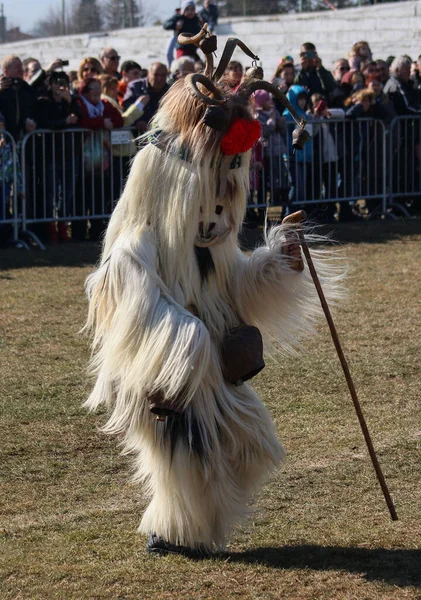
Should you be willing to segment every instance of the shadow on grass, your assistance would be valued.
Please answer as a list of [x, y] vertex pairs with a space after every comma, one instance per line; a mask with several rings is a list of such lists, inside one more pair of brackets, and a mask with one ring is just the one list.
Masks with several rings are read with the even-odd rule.
[[[388, 221], [390, 220], [368, 221], [356, 223], [339, 223], [319, 226], [316, 232], [322, 235], [329, 235], [334, 241], [342, 244], [353, 243], [386, 243], [390, 241], [421, 235], [421, 216], [415, 219], [411, 220]], [[263, 232], [261, 227], [254, 229], [247, 229], [245, 226], [240, 237], [241, 246], [243, 250], [249, 251], [262, 244], [263, 240]]]
[[242, 563], [257, 563], [269, 567], [284, 570], [295, 568], [308, 569], [319, 571], [335, 570], [361, 574], [366, 581], [382, 581], [389, 584], [402, 587], [409, 586], [421, 587], [421, 550], [399, 549], [340, 547], [331, 546], [325, 547], [314, 545], [300, 545], [302, 546], [261, 547], [243, 552], [222, 554], [221, 559]]
[[[0, 249], [0, 269], [4, 270], [37, 267], [50, 267], [68, 266], [72, 267], [93, 265], [98, 261], [101, 249], [100, 244], [89, 242], [80, 242], [47, 247], [46, 252], [35, 248], [29, 251], [22, 249]], [[350, 243], [385, 243], [389, 241], [403, 239], [421, 235], [421, 218], [405, 221], [368, 221], [361, 223], [339, 223], [319, 227], [318, 234], [330, 234], [333, 240], [343, 244]], [[240, 237], [240, 243], [243, 250], [248, 251], [252, 250], [263, 243], [262, 227], [254, 230], [244, 228]]]
[[55, 246], [47, 246], [46, 252], [38, 249], [32, 249], [28, 251], [24, 249], [17, 249], [13, 248], [0, 250], [0, 270], [18, 269], [22, 269], [37, 267], [83, 267], [89, 265], [94, 265], [99, 259], [101, 248], [99, 243], [87, 242], [77, 242], [73, 243], [68, 243]]

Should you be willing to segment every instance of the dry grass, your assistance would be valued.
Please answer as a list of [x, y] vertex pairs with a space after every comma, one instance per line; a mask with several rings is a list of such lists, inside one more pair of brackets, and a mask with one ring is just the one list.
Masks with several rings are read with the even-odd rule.
[[76, 335], [87, 313], [82, 284], [96, 257], [96, 249], [88, 244], [52, 249], [46, 252], [3, 251], [0, 256], [3, 268], [0, 275], [1, 453], [1, 597], [7, 599], [84, 599], [305, 600], [421, 599], [420, 453], [421, 438], [420, 393], [421, 310], [420, 303], [421, 225], [417, 223], [374, 223], [338, 230], [353, 269], [350, 301], [338, 311], [335, 319], [385, 475], [396, 503], [400, 521], [392, 523], [374, 475], [326, 326], [322, 322], [318, 339], [308, 343], [304, 354], [268, 366], [254, 382], [271, 411], [289, 455], [286, 463], [253, 503], [250, 519], [234, 530], [227, 555], [196, 563], [180, 557], [150, 558], [144, 552], [144, 538], [135, 533], [143, 506], [140, 491], [129, 483], [130, 463], [118, 454], [117, 440], [105, 437], [97, 429], [105, 415], [87, 415], [80, 407], [90, 388], [84, 374], [88, 356], [88, 342]]

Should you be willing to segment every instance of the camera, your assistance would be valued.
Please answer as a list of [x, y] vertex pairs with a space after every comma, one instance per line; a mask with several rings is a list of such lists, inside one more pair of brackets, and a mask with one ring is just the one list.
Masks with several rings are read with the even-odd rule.
[[62, 66], [69, 66], [69, 61], [67, 60], [61, 60]]
[[303, 52], [302, 55], [304, 58], [313, 59], [314, 59], [318, 56], [317, 55], [315, 51], [305, 51], [307, 52]]
[[20, 85], [21, 81], [21, 79], [17, 78], [12, 78], [11, 81], [12, 81], [12, 85]]

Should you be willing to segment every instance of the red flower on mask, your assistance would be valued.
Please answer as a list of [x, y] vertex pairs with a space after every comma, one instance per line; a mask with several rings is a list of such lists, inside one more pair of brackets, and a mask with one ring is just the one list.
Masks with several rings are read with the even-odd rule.
[[221, 147], [222, 152], [226, 155], [233, 155], [246, 152], [253, 147], [254, 143], [261, 137], [261, 126], [259, 122], [255, 120], [241, 118], [234, 121], [228, 130], [222, 138]]

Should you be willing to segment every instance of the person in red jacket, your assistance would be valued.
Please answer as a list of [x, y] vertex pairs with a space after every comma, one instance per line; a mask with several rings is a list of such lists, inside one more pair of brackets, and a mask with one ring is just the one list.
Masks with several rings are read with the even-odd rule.
[[106, 100], [101, 99], [102, 90], [100, 81], [95, 78], [89, 78], [80, 84], [79, 91], [79, 96], [78, 100], [82, 115], [79, 121], [80, 127], [96, 130], [104, 129], [111, 130], [115, 128], [119, 128], [124, 126], [124, 120], [119, 111], [110, 103]]
[[[111, 148], [108, 131], [124, 126], [124, 120], [119, 110], [106, 100], [101, 100], [101, 82], [95, 78], [88, 78], [80, 83], [78, 101], [81, 115], [78, 124], [81, 128], [92, 130], [96, 133], [84, 134], [83, 157], [84, 164], [81, 181], [81, 188], [79, 196], [79, 215], [84, 216], [89, 214], [90, 220], [90, 240], [99, 241], [105, 229], [105, 218], [109, 216], [111, 212], [110, 152]], [[73, 237], [83, 241], [86, 237], [86, 220], [73, 222]]]

